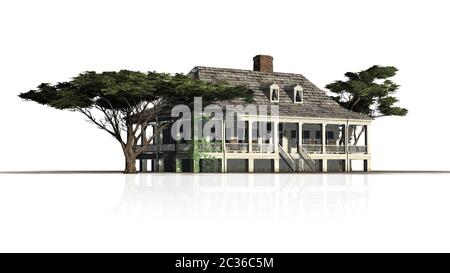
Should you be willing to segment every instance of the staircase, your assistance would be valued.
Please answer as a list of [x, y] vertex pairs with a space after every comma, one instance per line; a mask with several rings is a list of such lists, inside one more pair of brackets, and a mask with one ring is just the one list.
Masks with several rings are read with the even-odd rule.
[[281, 156], [285, 161], [293, 173], [299, 171], [298, 165], [297, 163], [292, 157], [282, 146], [283, 145], [278, 144], [279, 153]]
[[[311, 158], [303, 148], [304, 147], [300, 147], [300, 152], [299, 150], [300, 157], [299, 162], [302, 168], [300, 169], [303, 171], [310, 172], [314, 172], [315, 170], [315, 161], [312, 159]], [[305, 167], [306, 164], [306, 169]]]
[[313, 159], [307, 154], [305, 150], [301, 147], [299, 154], [300, 156], [298, 160], [296, 160], [279, 144], [278, 146], [280, 155], [285, 161], [293, 173], [294, 172], [314, 172], [315, 170], [315, 163]]

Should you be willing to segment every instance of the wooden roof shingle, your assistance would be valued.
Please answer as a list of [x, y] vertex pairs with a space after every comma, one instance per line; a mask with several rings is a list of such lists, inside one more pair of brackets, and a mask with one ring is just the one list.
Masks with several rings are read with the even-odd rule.
[[[297, 117], [318, 118], [353, 119], [364, 120], [372, 120], [372, 118], [363, 114], [351, 111], [341, 106], [323, 91], [300, 74], [272, 72], [262, 72], [250, 70], [235, 69], [208, 67], [197, 66], [192, 69], [188, 75], [198, 79], [210, 82], [224, 81], [232, 85], [244, 85], [254, 91], [254, 104], [261, 105], [268, 105], [279, 104], [279, 116]], [[280, 87], [279, 103], [270, 102], [268, 95], [269, 86], [274, 83]], [[293, 98], [293, 89], [296, 85], [300, 85], [303, 89], [303, 103], [294, 103]], [[222, 105], [229, 104], [236, 104], [247, 105], [243, 100], [237, 99], [236, 100], [217, 103]]]

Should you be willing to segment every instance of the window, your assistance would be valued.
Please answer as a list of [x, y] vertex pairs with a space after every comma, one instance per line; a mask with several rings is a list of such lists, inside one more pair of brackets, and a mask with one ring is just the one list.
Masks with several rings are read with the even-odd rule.
[[315, 131], [315, 138], [317, 139], [321, 139], [321, 131]]
[[296, 85], [298, 86], [294, 87], [294, 103], [302, 103], [303, 101], [303, 89], [300, 85]]
[[273, 102], [279, 102], [279, 88], [276, 84], [272, 84], [270, 87], [270, 101]]
[[334, 132], [332, 131], [327, 131], [327, 135], [326, 133], [327, 137], [327, 139], [334, 139]]
[[309, 139], [310, 137], [310, 131], [303, 130], [303, 138], [305, 139]]

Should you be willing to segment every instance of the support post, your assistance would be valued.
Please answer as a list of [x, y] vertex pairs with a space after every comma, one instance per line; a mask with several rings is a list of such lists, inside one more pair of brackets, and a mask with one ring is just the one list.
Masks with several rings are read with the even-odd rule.
[[155, 138], [154, 139], [156, 143], [156, 172], [160, 172], [160, 157], [159, 159], [160, 153], [160, 135], [158, 131], [158, 118], [156, 118], [156, 123], [154, 126], [153, 133], [155, 134]]
[[370, 134], [369, 136], [370, 130], [369, 131], [370, 125], [366, 125], [364, 126], [365, 128], [365, 136], [366, 152], [368, 154], [372, 153], [371, 152], [370, 150], [371, 146], [369, 142], [370, 140]]
[[272, 133], [273, 131], [273, 142], [275, 153], [278, 154], [279, 150], [278, 146], [279, 142], [279, 134], [278, 130], [279, 124], [278, 122], [272, 122], [273, 126]]
[[[370, 134], [369, 136], [370, 130], [369, 131], [370, 125], [365, 125], [365, 138], [366, 150], [366, 154], [369, 156], [371, 156], [371, 149], [370, 151], [371, 146], [369, 142], [370, 140]], [[364, 171], [369, 172], [371, 171], [371, 159], [366, 159], [368, 160], [364, 160]]]
[[175, 171], [178, 172], [182, 172], [182, 165], [181, 158], [177, 158], [179, 157], [175, 158]]
[[299, 122], [297, 126], [298, 127], [297, 138], [297, 151], [300, 155], [300, 152], [302, 148], [302, 143], [303, 145], [302, 140], [303, 142], [302, 133], [302, 127], [303, 123], [301, 122]]
[[221, 162], [222, 168], [222, 172], [225, 173], [227, 172], [227, 167], [226, 150], [226, 144], [225, 146], [226, 140], [226, 134], [225, 119], [222, 119], [222, 158]]
[[327, 159], [322, 159], [322, 172], [327, 172]]
[[[139, 161], [139, 166], [140, 172], [147, 172], [147, 159], [145, 159], [141, 158]], [[146, 126], [141, 126], [142, 133], [141, 136], [141, 145], [145, 144], [144, 143], [145, 138], [146, 134]]]
[[253, 173], [254, 171], [254, 160], [253, 158], [249, 158], [248, 161], [248, 171], [249, 173]]
[[326, 125], [327, 125], [326, 123], [322, 123], [322, 130], [321, 128], [322, 132], [322, 154], [326, 154]]
[[164, 159], [159, 159], [158, 162], [158, 171], [156, 172], [164, 172]]
[[276, 157], [274, 160], [274, 172], [278, 173], [279, 171], [279, 150], [278, 146], [279, 142], [279, 134], [278, 132], [279, 122], [275, 122], [271, 123], [273, 124], [273, 130], [272, 128], [273, 136], [273, 141], [274, 149]]
[[147, 159], [141, 159], [139, 160], [140, 168], [140, 172], [146, 172], [148, 171], [147, 166]]
[[345, 151], [346, 158], [345, 161], [345, 172], [349, 172], [350, 171], [349, 164], [350, 166], [349, 153], [348, 145], [349, 139], [348, 133], [349, 129], [349, 124], [348, 119], [346, 123], [344, 126], [344, 133]]
[[252, 153], [252, 137], [253, 139], [252, 134], [253, 136], [252, 131], [252, 120], [248, 120], [248, 130], [247, 128], [248, 132], [248, 152], [251, 153]]

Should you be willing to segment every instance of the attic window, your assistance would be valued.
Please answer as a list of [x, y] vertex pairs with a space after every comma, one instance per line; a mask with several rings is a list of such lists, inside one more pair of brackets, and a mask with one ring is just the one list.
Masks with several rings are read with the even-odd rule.
[[272, 84], [270, 87], [270, 101], [273, 102], [279, 102], [279, 88], [276, 84]]
[[294, 89], [294, 103], [302, 103], [303, 101], [303, 88], [301, 86], [297, 85]]

